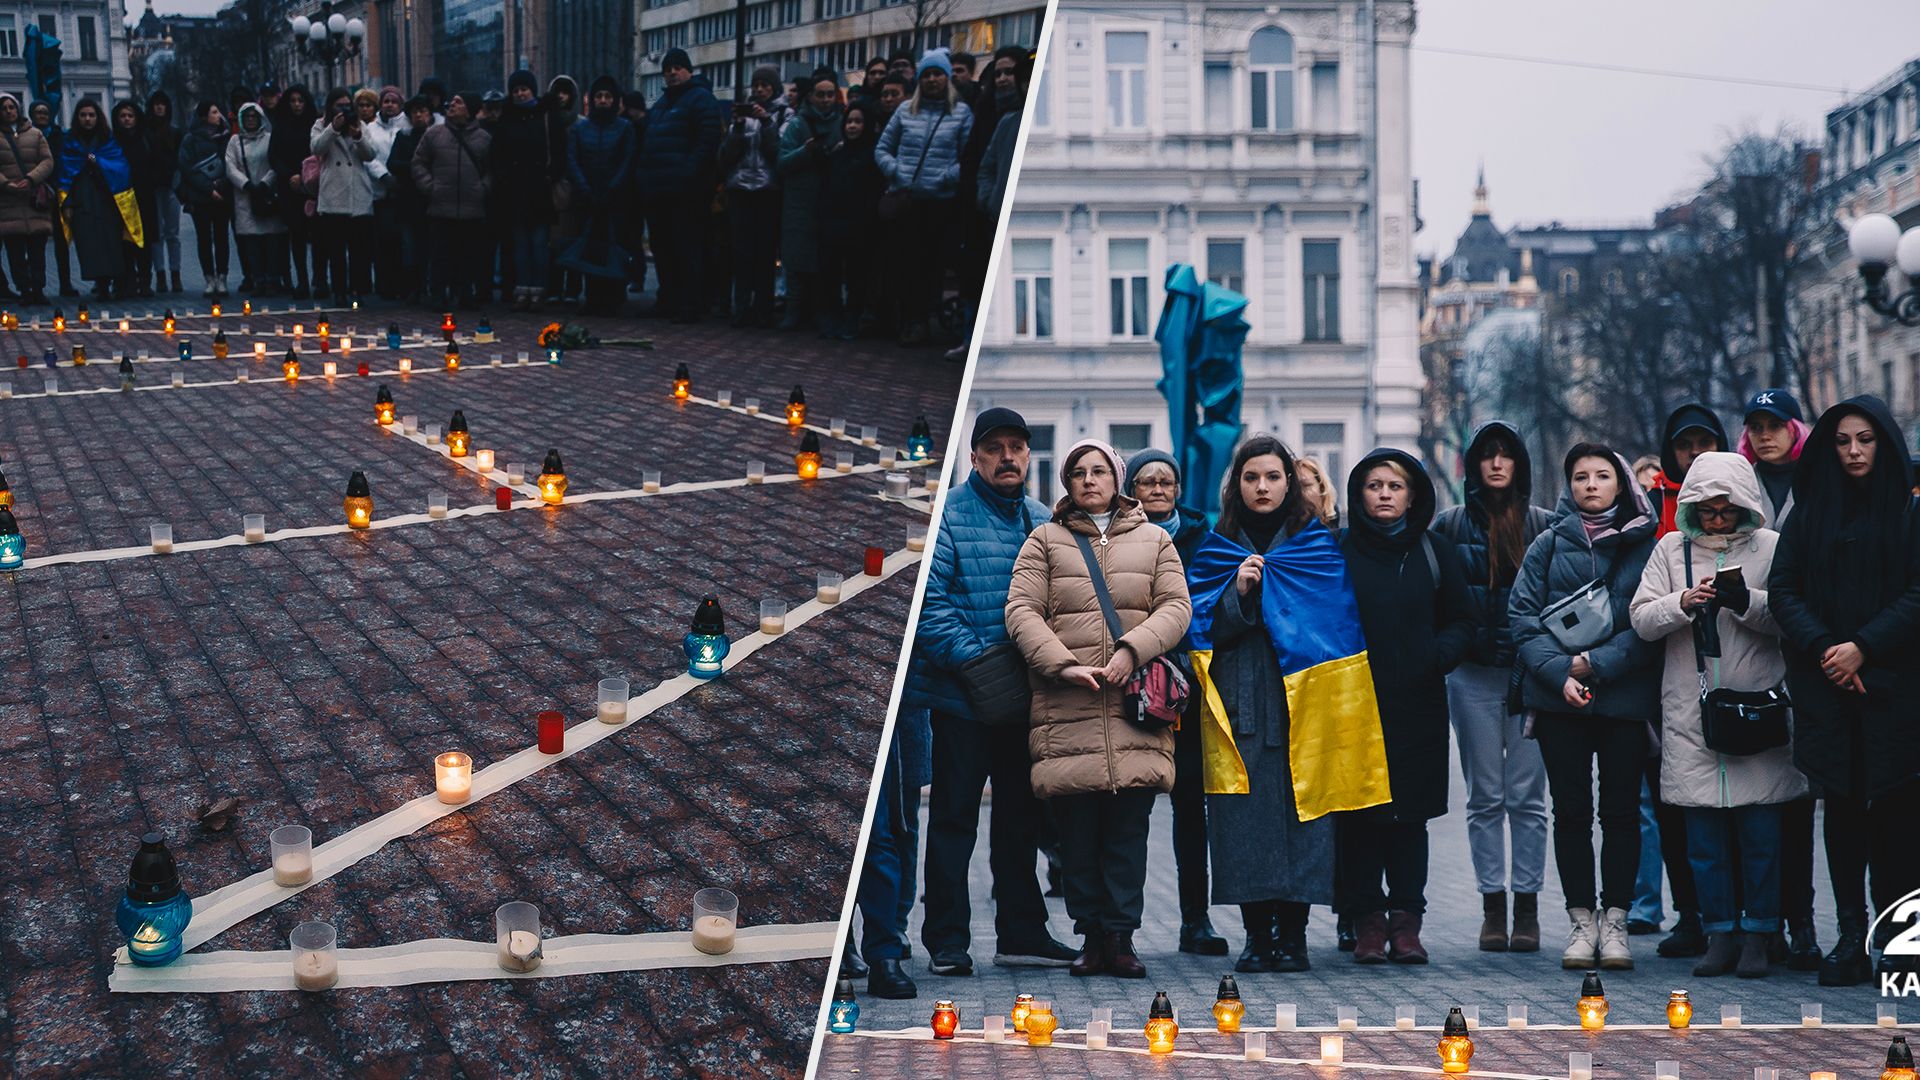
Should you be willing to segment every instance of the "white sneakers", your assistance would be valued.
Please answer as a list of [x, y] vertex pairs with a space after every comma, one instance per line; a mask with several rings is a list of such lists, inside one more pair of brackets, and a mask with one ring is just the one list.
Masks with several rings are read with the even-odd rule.
[[1603, 970], [1630, 970], [1635, 966], [1630, 948], [1627, 924], [1628, 914], [1623, 908], [1607, 908], [1601, 919], [1598, 932], [1598, 965]]
[[1567, 945], [1562, 958], [1563, 969], [1585, 970], [1594, 968], [1598, 962], [1598, 930], [1594, 912], [1584, 908], [1569, 908], [1568, 912], [1572, 926]]

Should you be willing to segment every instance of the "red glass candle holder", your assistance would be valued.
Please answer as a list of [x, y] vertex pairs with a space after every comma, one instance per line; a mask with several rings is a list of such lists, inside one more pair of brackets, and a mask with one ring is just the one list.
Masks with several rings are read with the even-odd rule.
[[496, 510], [510, 510], [513, 499], [512, 489], [502, 486], [496, 489], [495, 498]]
[[548, 754], [558, 754], [564, 750], [565, 720], [564, 714], [558, 711], [543, 711], [537, 715], [538, 748], [540, 752]]
[[866, 547], [863, 570], [865, 574], [876, 577], [882, 574], [884, 569], [885, 550], [878, 547]]
[[358, 361], [356, 372], [358, 376], [368, 376], [370, 373], [369, 363], [365, 360]]
[[29, 367], [29, 358], [24, 354], [20, 354], [17, 358], [16, 363], [18, 368], [24, 369]]

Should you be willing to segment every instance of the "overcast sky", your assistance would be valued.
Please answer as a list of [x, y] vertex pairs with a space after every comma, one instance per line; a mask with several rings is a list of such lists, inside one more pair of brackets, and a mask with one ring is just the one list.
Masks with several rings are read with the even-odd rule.
[[1613, 0], [1605, 4], [1544, 3], [1539, 0], [1428, 0], [1418, 5], [1412, 64], [1413, 163], [1426, 227], [1416, 239], [1419, 252], [1446, 256], [1469, 217], [1476, 164], [1484, 158], [1494, 222], [1504, 229], [1518, 222], [1648, 221], [1653, 211], [1696, 187], [1706, 176], [1705, 158], [1731, 134], [1748, 127], [1768, 132], [1787, 122], [1812, 135], [1824, 132], [1824, 113], [1846, 99], [1832, 92], [1742, 85], [1470, 57], [1426, 50], [1468, 50], [1862, 91], [1920, 52], [1920, 4], [1901, 0]]

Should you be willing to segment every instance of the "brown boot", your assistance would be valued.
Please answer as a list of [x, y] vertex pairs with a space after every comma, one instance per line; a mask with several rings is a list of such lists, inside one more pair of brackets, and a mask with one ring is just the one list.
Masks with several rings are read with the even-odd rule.
[[1142, 979], [1146, 977], [1147, 971], [1135, 954], [1130, 932], [1118, 931], [1108, 933], [1105, 940], [1106, 972], [1112, 976], [1131, 979]]
[[1367, 964], [1379, 964], [1388, 960], [1388, 932], [1387, 915], [1383, 912], [1370, 912], [1355, 916], [1356, 945], [1353, 954], [1356, 963]]
[[1389, 959], [1398, 964], [1427, 964], [1430, 957], [1418, 937], [1423, 919], [1421, 914], [1399, 911], [1394, 911], [1388, 915], [1387, 930]]
[[1539, 950], [1541, 940], [1537, 904], [1537, 894], [1515, 893], [1513, 899], [1513, 910], [1512, 929], [1509, 941], [1509, 950], [1516, 952], [1535, 952]]
[[1483, 894], [1483, 923], [1479, 933], [1478, 946], [1481, 951], [1496, 952], [1507, 951], [1509, 947], [1506, 894], [1500, 893]]
[[1107, 959], [1102, 934], [1090, 933], [1084, 936], [1083, 948], [1079, 956], [1074, 959], [1069, 968], [1070, 975], [1080, 977], [1092, 976], [1102, 973], [1105, 968]]

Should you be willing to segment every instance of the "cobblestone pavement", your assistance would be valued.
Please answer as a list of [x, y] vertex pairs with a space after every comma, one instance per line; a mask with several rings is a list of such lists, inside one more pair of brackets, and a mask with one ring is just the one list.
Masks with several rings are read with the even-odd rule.
[[[1335, 949], [1331, 914], [1316, 908], [1308, 934], [1313, 968], [1309, 973], [1237, 975], [1250, 1026], [1274, 1026], [1276, 1003], [1295, 1003], [1300, 1027], [1334, 1027], [1338, 1005], [1356, 1006], [1361, 1026], [1387, 1029], [1347, 1034], [1346, 1060], [1417, 1066], [1437, 1072], [1436, 1029], [1452, 1004], [1477, 1008], [1485, 1028], [1476, 1033], [1474, 1070], [1565, 1077], [1569, 1051], [1592, 1051], [1598, 1080], [1652, 1077], [1659, 1059], [1679, 1060], [1683, 1077], [1751, 1080], [1755, 1066], [1777, 1067], [1789, 1078], [1823, 1068], [1846, 1078], [1879, 1074], [1891, 1032], [1884, 1029], [1719, 1030], [1721, 1006], [1739, 1004], [1745, 1024], [1800, 1024], [1802, 1003], [1819, 1003], [1826, 1024], [1875, 1024], [1878, 987], [1821, 988], [1813, 975], [1775, 968], [1767, 980], [1692, 979], [1693, 960], [1664, 960], [1653, 954], [1658, 937], [1634, 937], [1636, 970], [1604, 974], [1614, 1025], [1662, 1024], [1669, 990], [1687, 987], [1696, 1004], [1695, 1029], [1680, 1035], [1662, 1031], [1549, 1031], [1538, 1025], [1573, 1023], [1581, 976], [1558, 967], [1566, 930], [1563, 901], [1550, 863], [1548, 891], [1541, 896], [1545, 941], [1538, 955], [1478, 952], [1480, 906], [1464, 833], [1464, 790], [1455, 776], [1450, 816], [1430, 822], [1431, 876], [1423, 940], [1433, 957], [1428, 966], [1361, 967]], [[826, 1035], [818, 1075], [823, 1078], [898, 1076], [1008, 1077], [1216, 1076], [1332, 1074], [1325, 1067], [1244, 1063], [1239, 1039], [1215, 1033], [1208, 1011], [1233, 958], [1206, 958], [1177, 953], [1178, 910], [1168, 802], [1162, 798], [1152, 821], [1145, 927], [1135, 940], [1150, 975], [1143, 981], [1073, 978], [1063, 970], [1005, 969], [991, 965], [994, 944], [985, 843], [988, 808], [984, 810], [972, 871], [974, 976], [948, 979], [927, 973], [917, 906], [910, 935], [919, 999], [900, 1003], [860, 996], [862, 1030], [925, 1029], [934, 998], [952, 998], [976, 1040], [985, 1013], [1005, 1014], [1018, 992], [1051, 999], [1063, 1028], [1084, 1029], [1095, 1006], [1113, 1009], [1114, 1047], [1144, 1048], [1141, 1030], [1155, 991], [1166, 990], [1181, 1019], [1180, 1052], [1226, 1054], [1229, 1060], [1089, 1052], [1079, 1047], [1051, 1051], [1014, 1044], [946, 1044]], [[1270, 1035], [1269, 1057], [1319, 1058], [1316, 1033]], [[1829, 945], [1833, 907], [1824, 861], [1816, 862], [1817, 912]], [[1243, 941], [1238, 908], [1216, 906], [1211, 917], [1237, 953]], [[1048, 899], [1054, 937], [1077, 946], [1061, 899]], [[1534, 1029], [1504, 1030], [1509, 1002], [1527, 1005]], [[1920, 1016], [1920, 1000], [1891, 998], [1909, 1035]], [[1391, 1030], [1401, 1005], [1415, 1006], [1418, 1033]], [[1081, 1034], [1056, 1036], [1056, 1044], [1082, 1043]]]
[[[0, 578], [0, 746], [0, 1074], [11, 1076], [796, 1076], [816, 1017], [826, 961], [294, 994], [110, 995], [106, 985], [118, 937], [112, 916], [139, 833], [165, 832], [189, 893], [201, 894], [265, 867], [271, 828], [304, 823], [323, 842], [431, 789], [431, 755], [458, 746], [482, 767], [530, 744], [539, 709], [590, 715], [598, 678], [625, 675], [638, 691], [685, 668], [678, 641], [701, 594], [717, 593], [738, 637], [760, 598], [810, 599], [817, 569], [858, 574], [865, 545], [897, 549], [919, 514], [877, 499], [878, 476], [585, 503], [173, 554], [39, 567]], [[378, 515], [421, 511], [429, 491], [448, 490], [456, 507], [487, 501], [475, 475], [372, 423], [374, 383], [388, 382], [404, 411], [438, 423], [464, 408], [478, 445], [534, 467], [548, 445], [564, 453], [575, 493], [640, 486], [640, 468], [660, 468], [665, 482], [740, 477], [750, 456], [789, 473], [795, 440], [778, 424], [667, 399], [673, 365], [687, 362], [701, 394], [724, 388], [777, 405], [804, 382], [813, 420], [873, 424], [897, 447], [915, 415], [927, 414], [942, 449], [961, 370], [934, 352], [651, 322], [580, 321], [602, 337], [652, 336], [656, 347], [574, 350], [560, 367], [486, 369], [489, 352], [527, 349], [540, 319], [499, 314], [500, 346], [466, 346], [467, 369], [449, 375], [422, 349], [411, 377], [279, 380], [271, 355], [250, 384], [42, 398], [32, 375], [9, 371], [18, 397], [0, 403], [0, 456], [32, 556], [144, 544], [149, 521], [171, 521], [178, 541], [234, 535], [244, 512], [266, 512], [269, 526], [337, 525], [348, 470], [369, 472]], [[903, 571], [630, 728], [413, 835], [213, 939], [209, 949], [284, 950], [288, 929], [308, 917], [335, 922], [344, 948], [441, 937], [491, 940], [493, 907], [509, 898], [537, 902], [551, 934], [683, 930], [694, 888], [720, 884], [740, 894], [744, 923], [836, 919], [916, 574]], [[242, 799], [229, 831], [201, 831], [193, 809], [222, 794]], [[85, 368], [59, 367], [61, 386], [118, 383], [101, 354]], [[20, 330], [0, 352], [38, 354], [52, 334]], [[229, 379], [249, 338], [233, 337], [234, 361], [185, 365]], [[165, 385], [176, 362], [139, 366], [140, 386]], [[165, 338], [148, 328], [129, 343], [168, 356]], [[368, 334], [388, 317], [334, 317]]]

